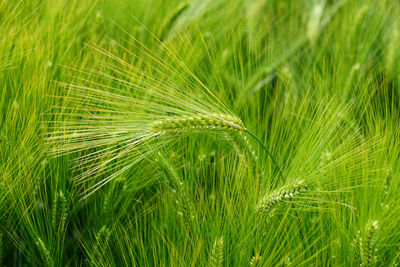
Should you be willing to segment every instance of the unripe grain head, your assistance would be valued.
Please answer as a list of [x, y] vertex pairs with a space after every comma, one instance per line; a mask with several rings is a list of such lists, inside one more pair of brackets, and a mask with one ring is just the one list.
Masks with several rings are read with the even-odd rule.
[[36, 244], [43, 262], [44, 266], [49, 267], [55, 266], [53, 260], [49, 251], [46, 247], [44, 243], [41, 238], [38, 238]]
[[209, 266], [212, 267], [218, 267], [223, 266], [224, 255], [223, 254], [224, 242], [223, 237], [219, 237], [221, 238], [215, 240], [210, 256], [209, 261]]
[[155, 122], [150, 125], [150, 132], [176, 133], [181, 132], [193, 131], [206, 130], [236, 130], [243, 131], [245, 128], [241, 120], [233, 116], [220, 114], [221, 115], [208, 115], [186, 116], [172, 117], [161, 120]]
[[376, 242], [378, 235], [379, 224], [376, 220], [374, 221], [369, 221], [366, 225], [359, 237], [359, 244], [361, 260], [361, 266], [372, 266], [377, 263], [378, 258], [377, 257], [377, 253]]
[[266, 194], [256, 207], [256, 212], [258, 215], [265, 216], [270, 214], [275, 207], [281, 203], [288, 201], [294, 200], [296, 198], [300, 195], [305, 193], [309, 190], [307, 186], [304, 182], [304, 180], [300, 180], [300, 181], [290, 184], [284, 186]]

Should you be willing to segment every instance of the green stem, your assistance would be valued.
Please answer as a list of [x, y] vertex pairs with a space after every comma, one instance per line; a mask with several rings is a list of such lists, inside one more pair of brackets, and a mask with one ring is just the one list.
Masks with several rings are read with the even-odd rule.
[[278, 169], [279, 173], [282, 170], [280, 166], [277, 162], [272, 154], [265, 144], [257, 137], [254, 133], [247, 129], [245, 129], [245, 132], [249, 134], [251, 136], [260, 144], [270, 157]]

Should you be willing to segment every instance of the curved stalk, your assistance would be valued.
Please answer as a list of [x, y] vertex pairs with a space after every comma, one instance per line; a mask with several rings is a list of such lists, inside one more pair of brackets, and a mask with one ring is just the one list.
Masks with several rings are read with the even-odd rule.
[[277, 162], [276, 160], [270, 151], [267, 147], [254, 133], [247, 129], [245, 129], [245, 132], [249, 134], [251, 136], [260, 144], [270, 157], [271, 159], [278, 169], [279, 173], [282, 170], [280, 166]]

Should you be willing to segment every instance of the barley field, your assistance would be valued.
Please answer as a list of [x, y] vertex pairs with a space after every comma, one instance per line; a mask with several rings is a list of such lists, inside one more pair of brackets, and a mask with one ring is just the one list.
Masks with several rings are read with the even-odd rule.
[[0, 266], [384, 266], [398, 266], [400, 258], [400, 2], [396, 0], [133, 0], [0, 0]]

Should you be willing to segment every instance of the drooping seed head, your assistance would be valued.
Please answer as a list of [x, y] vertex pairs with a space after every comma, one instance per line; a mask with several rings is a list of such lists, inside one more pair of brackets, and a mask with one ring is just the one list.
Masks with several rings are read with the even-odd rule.
[[[61, 98], [60, 104], [55, 107], [48, 118], [58, 118], [47, 121], [48, 127], [46, 141], [50, 147], [50, 153], [55, 156], [78, 152], [82, 155], [72, 162], [77, 174], [73, 179], [77, 184], [90, 183], [81, 194], [87, 197], [152, 153], [176, 141], [178, 138], [169, 138], [172, 134], [214, 131], [245, 130], [242, 121], [236, 118], [224, 103], [182, 62], [157, 38], [153, 40], [161, 50], [152, 50], [136, 40], [132, 40], [137, 46], [143, 48], [144, 53], [133, 54], [142, 64], [131, 64], [111, 52], [93, 44], [87, 45], [99, 52], [99, 56], [104, 57], [108, 64], [99, 70], [95, 67], [77, 71], [77, 76], [73, 83], [59, 83], [66, 91]], [[128, 50], [116, 41], [115, 46]], [[154, 66], [153, 69], [142, 66]], [[110, 86], [111, 81], [115, 86]], [[105, 173], [109, 174], [106, 178]]]
[[172, 117], [161, 120], [155, 122], [150, 125], [150, 132], [178, 133], [179, 132], [205, 130], [237, 130], [241, 131], [246, 130], [241, 120], [233, 116], [220, 114], [221, 115], [208, 115], [186, 116], [180, 116]]
[[300, 180], [300, 181], [290, 184], [284, 186], [278, 189], [266, 194], [256, 207], [256, 213], [262, 216], [267, 215], [280, 203], [287, 201], [293, 200], [299, 195], [308, 191], [308, 187], [304, 182], [304, 180]]

